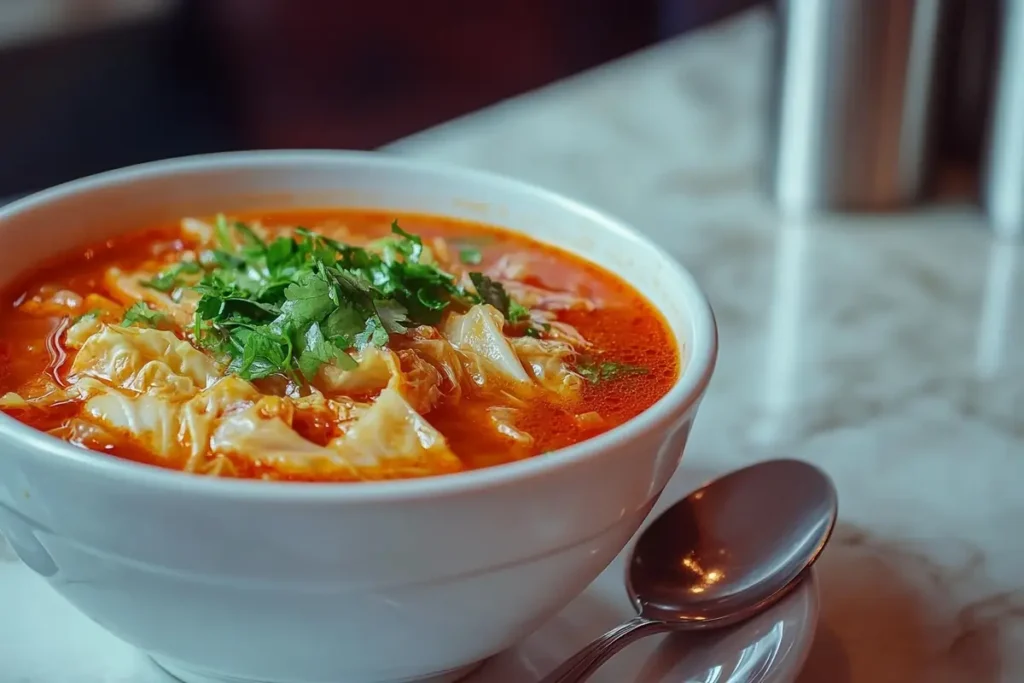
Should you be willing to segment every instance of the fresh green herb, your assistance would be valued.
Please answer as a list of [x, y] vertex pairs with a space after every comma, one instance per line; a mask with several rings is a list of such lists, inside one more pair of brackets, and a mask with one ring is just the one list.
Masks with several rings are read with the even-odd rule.
[[215, 229], [218, 242], [220, 246], [221, 250], [228, 252], [234, 252], [234, 244], [231, 238], [231, 232], [226, 217], [222, 214], [218, 214], [215, 219]]
[[530, 310], [515, 300], [510, 298], [507, 319], [513, 323], [529, 320], [530, 316]]
[[[345, 368], [355, 367], [348, 350], [387, 344], [390, 334], [404, 332], [412, 325], [437, 324], [448, 307], [466, 308], [478, 299], [456, 284], [452, 275], [423, 260], [424, 248], [421, 238], [405, 231], [394, 221], [391, 236], [367, 249], [344, 244], [300, 227], [292, 238], [280, 237], [267, 243], [241, 222], [230, 224], [218, 218], [218, 241], [229, 247], [202, 256], [208, 270], [194, 289], [199, 293], [192, 333], [199, 344], [226, 358], [230, 371], [250, 380], [276, 373], [309, 380], [325, 362]], [[230, 229], [240, 234], [242, 247], [235, 250]]]
[[459, 250], [459, 256], [461, 263], [469, 265], [478, 265], [482, 262], [483, 258], [482, 252], [478, 248], [472, 247], [464, 247]]
[[611, 361], [604, 361], [586, 356], [580, 358], [577, 364], [576, 371], [587, 380], [594, 384], [616, 380], [628, 376], [647, 374], [649, 370], [641, 366]]
[[169, 292], [181, 285], [180, 276], [188, 274], [197, 274], [203, 271], [199, 263], [192, 261], [182, 261], [166, 269], [150, 280], [145, 280], [140, 283], [144, 286], [162, 292]]
[[233, 225], [234, 229], [241, 235], [246, 246], [260, 250], [264, 250], [268, 247], [265, 243], [249, 226], [242, 222], [236, 221]]
[[127, 309], [122, 321], [122, 326], [126, 326], [138, 325], [148, 327], [156, 327], [163, 321], [165, 317], [162, 313], [150, 309], [146, 303], [139, 301]]
[[73, 319], [72, 324], [76, 324], [81, 321], [85, 319], [98, 319], [104, 312], [100, 309], [93, 309], [78, 316]]
[[510, 323], [516, 323], [529, 319], [529, 310], [525, 307], [510, 297], [502, 284], [479, 272], [471, 272], [469, 275], [478, 295], [483, 302], [491, 305], [498, 309]]
[[478, 295], [483, 302], [491, 305], [507, 316], [511, 300], [501, 283], [494, 281], [482, 273], [478, 272], [471, 272], [469, 275]]

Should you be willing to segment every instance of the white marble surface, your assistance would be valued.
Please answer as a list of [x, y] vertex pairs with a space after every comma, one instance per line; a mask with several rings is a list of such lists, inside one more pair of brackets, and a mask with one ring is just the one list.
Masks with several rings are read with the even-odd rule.
[[778, 219], [759, 187], [770, 33], [768, 15], [757, 11], [691, 38], [656, 48], [578, 78], [400, 143], [396, 151], [497, 171], [528, 179], [607, 209], [651, 234], [693, 272], [709, 293], [722, 334], [720, 362], [688, 449], [687, 464], [715, 471], [782, 454], [814, 461], [833, 476], [840, 491], [841, 524], [821, 567], [823, 626], [801, 683], [1011, 682], [1024, 680], [1024, 475], [1024, 290], [1021, 247], [994, 244], [976, 209], [952, 205], [894, 217], [833, 218], [794, 226]]
[[[770, 27], [765, 13], [754, 12], [700, 34], [664, 45], [577, 78], [449, 124], [393, 146], [395, 152], [495, 170], [545, 185], [616, 213], [652, 235], [694, 272], [707, 290], [718, 315], [722, 345], [719, 367], [691, 440], [686, 465], [672, 488], [679, 493], [698, 477], [780, 454], [814, 461], [833, 475], [841, 495], [841, 525], [819, 568], [823, 620], [801, 683], [1007, 682], [1024, 680], [1024, 539], [1018, 527], [1024, 520], [1024, 348], [1014, 341], [1024, 325], [1020, 247], [993, 244], [977, 211], [965, 206], [947, 206], [891, 217], [820, 219], [801, 226], [780, 221], [758, 189]], [[135, 656], [83, 624], [24, 569], [4, 560], [0, 546], [0, 585], [23, 598], [0, 606], [0, 681], [26, 683], [134, 683], [141, 680]], [[574, 607], [572, 620], [588, 626], [570, 637], [577, 642], [610, 626], [617, 614], [594, 604]], [[23, 633], [47, 633], [47, 642], [30, 648]]]

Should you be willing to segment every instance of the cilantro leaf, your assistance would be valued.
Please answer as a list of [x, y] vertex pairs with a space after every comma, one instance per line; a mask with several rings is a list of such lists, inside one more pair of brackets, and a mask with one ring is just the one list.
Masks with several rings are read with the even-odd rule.
[[[193, 289], [200, 295], [191, 332], [198, 343], [225, 358], [230, 371], [250, 379], [276, 373], [309, 380], [324, 362], [350, 368], [355, 362], [345, 351], [370, 345], [387, 345], [390, 334], [402, 334], [412, 326], [437, 323], [448, 306], [464, 308], [478, 299], [457, 284], [453, 275], [422, 259], [425, 249], [422, 239], [401, 229], [397, 222], [392, 224], [392, 233], [377, 250], [348, 245], [299, 227], [292, 236], [264, 240], [245, 225], [217, 217], [218, 233], [223, 249], [206, 252], [200, 258], [206, 273]], [[229, 229], [233, 228], [241, 236], [242, 248], [236, 247]]]
[[200, 264], [194, 261], [182, 261], [166, 269], [153, 278], [148, 280], [144, 280], [140, 283], [146, 287], [162, 292], [169, 292], [179, 286], [180, 282], [180, 276], [187, 274], [197, 274], [203, 271]]
[[215, 233], [219, 244], [222, 250], [229, 253], [234, 251], [234, 245], [231, 239], [230, 231], [226, 217], [222, 214], [218, 214], [215, 219]]
[[308, 380], [313, 378], [321, 365], [334, 361], [343, 369], [351, 369], [357, 366], [356, 361], [343, 350], [325, 338], [320, 325], [314, 322], [308, 328], [302, 338], [299, 347], [298, 366], [304, 377]]
[[264, 327], [259, 328], [241, 328], [234, 333], [234, 342], [241, 345], [241, 354], [235, 357], [229, 366], [228, 370], [247, 380], [260, 379], [290, 369], [293, 345], [287, 337], [275, 333]]
[[510, 298], [508, 313], [508, 320], [513, 323], [524, 321], [530, 319], [530, 310], [515, 300]]
[[391, 232], [396, 235], [403, 239], [397, 241], [396, 246], [400, 253], [404, 255], [409, 262], [414, 263], [419, 263], [424, 248], [421, 237], [415, 235], [409, 234], [400, 227], [397, 218], [391, 223]]
[[389, 336], [380, 319], [377, 316], [367, 319], [365, 329], [355, 336], [355, 345], [357, 349], [362, 349], [372, 344], [378, 347], [382, 347], [388, 342]]
[[479, 272], [471, 272], [469, 275], [478, 295], [483, 302], [491, 305], [507, 316], [510, 303], [510, 298], [502, 285]]
[[100, 309], [93, 309], [78, 316], [73, 319], [72, 324], [75, 324], [85, 319], [97, 319], [102, 315], [104, 311]]
[[267, 246], [263, 239], [258, 236], [248, 225], [240, 221], [235, 221], [233, 225], [234, 229], [241, 235], [245, 244], [250, 247], [260, 250], [265, 250]]
[[459, 250], [459, 256], [461, 263], [469, 265], [478, 265], [482, 262], [483, 258], [482, 252], [478, 248], [472, 247], [464, 247]]
[[629, 376], [646, 374], [650, 371], [646, 367], [612, 361], [605, 361], [586, 356], [578, 360], [576, 370], [580, 375], [593, 384], [620, 379]]
[[396, 301], [378, 300], [374, 302], [374, 308], [384, 330], [390, 333], [403, 333], [407, 331], [409, 322], [406, 308]]
[[127, 309], [122, 321], [122, 326], [126, 326], [139, 325], [147, 327], [157, 327], [165, 318], [164, 314], [149, 308], [145, 302], [139, 301]]
[[318, 320], [330, 313], [336, 306], [336, 298], [331, 296], [331, 285], [311, 272], [298, 281], [287, 286], [283, 292], [287, 302], [281, 309], [298, 322]]
[[332, 311], [322, 323], [323, 332], [328, 338], [335, 339], [339, 338], [352, 339], [365, 328], [366, 315], [351, 305], [343, 304]]
[[529, 319], [529, 310], [521, 304], [510, 297], [502, 284], [479, 272], [471, 272], [469, 276], [481, 300], [493, 306], [500, 311], [509, 322], [514, 323]]

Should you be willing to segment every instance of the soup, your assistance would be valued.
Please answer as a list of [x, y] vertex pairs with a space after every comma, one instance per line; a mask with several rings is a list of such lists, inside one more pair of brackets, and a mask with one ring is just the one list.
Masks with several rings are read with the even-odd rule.
[[4, 292], [0, 331], [0, 409], [22, 422], [84, 448], [148, 464], [201, 475], [305, 481], [359, 481], [440, 475], [527, 459], [596, 436], [636, 416], [666, 394], [680, 372], [680, 354], [662, 317], [640, 294], [616, 276], [569, 253], [501, 229], [433, 216], [337, 210], [188, 218], [94, 244], [36, 270]]

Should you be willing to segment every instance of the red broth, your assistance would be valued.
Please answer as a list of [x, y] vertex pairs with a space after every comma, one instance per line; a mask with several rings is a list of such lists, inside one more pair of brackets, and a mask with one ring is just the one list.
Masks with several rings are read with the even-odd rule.
[[[451, 253], [468, 253], [474, 265], [459, 267], [488, 272], [509, 258], [527, 266], [514, 279], [528, 285], [582, 297], [597, 303], [595, 310], [561, 310], [553, 312], [556, 321], [570, 325], [593, 346], [586, 352], [603, 363], [624, 364], [637, 370], [606, 378], [587, 377], [582, 383], [580, 400], [568, 404], [554, 397], [531, 400], [518, 408], [517, 428], [533, 437], [531, 443], [512, 442], [498, 431], [482, 427], [494, 402], [493, 394], [468, 392], [457, 402], [443, 403], [423, 415], [443, 436], [465, 470], [487, 467], [536, 456], [594, 437], [635, 417], [667, 393], [680, 373], [680, 352], [663, 318], [643, 296], [621, 278], [570, 253], [508, 231], [475, 223], [428, 215], [406, 214], [397, 216], [402, 228], [429, 243], [430, 238], [443, 238]], [[109, 288], [104, 276], [109, 267], [130, 271], [155, 262], [174, 263], [185, 250], [197, 248], [177, 224], [156, 226], [94, 244], [35, 269], [0, 294], [0, 393], [23, 393], [43, 376], [63, 387], [69, 383], [67, 374], [74, 351], [64, 346], [63, 335], [75, 315], [85, 313], [86, 304], [49, 308], [54, 290], [68, 290], [83, 299], [94, 293], [125, 307], [131, 302]], [[259, 221], [270, 236], [289, 226], [302, 225], [330, 238], [364, 241], [389, 235], [394, 213], [374, 210], [304, 210], [239, 216], [243, 221]], [[81, 402], [71, 400], [41, 407], [5, 407], [6, 413], [37, 429], [59, 431], [81, 413]], [[116, 438], [96, 442], [78, 441], [80, 445], [115, 456], [164, 467], [181, 468], [181, 462], [159, 457], [132, 440]], [[329, 473], [301, 474], [278, 471], [266, 463], [235, 457], [231, 476], [315, 481], [345, 479]], [[297, 415], [291, 428], [313, 443], [326, 443], [332, 427], [322, 417]], [[372, 478], [399, 478], [410, 475], [399, 469], [389, 473], [385, 468]], [[272, 382], [262, 382], [259, 389], [273, 393]]]

